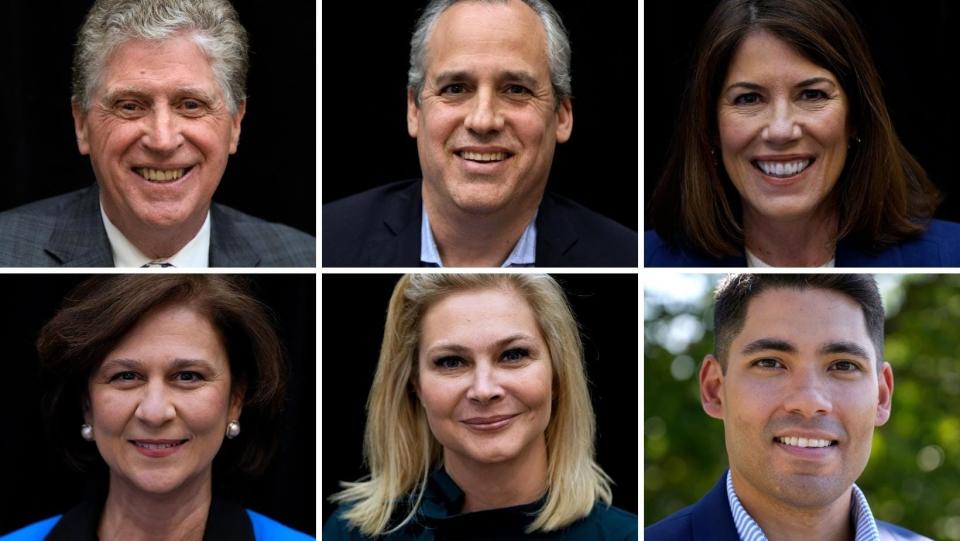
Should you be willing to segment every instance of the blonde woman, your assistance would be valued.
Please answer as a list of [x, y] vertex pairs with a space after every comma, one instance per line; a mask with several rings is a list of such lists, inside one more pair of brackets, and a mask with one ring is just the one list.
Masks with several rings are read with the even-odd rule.
[[364, 453], [371, 476], [348, 484], [330, 500], [343, 504], [325, 525], [323, 539], [637, 539], [637, 516], [611, 506], [610, 479], [594, 460], [595, 423], [582, 362], [582, 348], [575, 320], [560, 286], [550, 276], [527, 274], [419, 274], [402, 276], [391, 297], [380, 357], [369, 398]]

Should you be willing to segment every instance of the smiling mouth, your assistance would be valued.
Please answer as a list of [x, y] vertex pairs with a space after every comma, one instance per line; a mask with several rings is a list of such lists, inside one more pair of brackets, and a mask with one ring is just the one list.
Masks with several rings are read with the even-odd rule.
[[800, 174], [812, 165], [817, 160], [814, 158], [806, 158], [790, 161], [776, 161], [754, 160], [750, 161], [752, 165], [766, 175], [775, 178], [789, 178]]
[[177, 447], [187, 442], [187, 438], [182, 440], [156, 441], [132, 440], [128, 440], [134, 445], [141, 448], [155, 450]]
[[838, 441], [822, 439], [797, 437], [775, 437], [774, 441], [788, 446], [804, 448], [824, 448], [838, 445]]
[[193, 166], [184, 168], [168, 169], [161, 169], [142, 167], [133, 168], [134, 172], [148, 181], [156, 183], [164, 183], [173, 182], [181, 178], [192, 170]]
[[512, 154], [507, 152], [482, 152], [460, 151], [455, 153], [463, 159], [469, 161], [480, 163], [487, 163], [500, 162], [512, 157]]

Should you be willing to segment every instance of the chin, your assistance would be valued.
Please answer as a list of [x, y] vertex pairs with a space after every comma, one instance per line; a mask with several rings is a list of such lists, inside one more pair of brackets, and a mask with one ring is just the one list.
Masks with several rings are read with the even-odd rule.
[[166, 494], [174, 491], [183, 485], [185, 478], [183, 474], [175, 473], [152, 472], [135, 476], [132, 480], [134, 485], [144, 492], [152, 494]]

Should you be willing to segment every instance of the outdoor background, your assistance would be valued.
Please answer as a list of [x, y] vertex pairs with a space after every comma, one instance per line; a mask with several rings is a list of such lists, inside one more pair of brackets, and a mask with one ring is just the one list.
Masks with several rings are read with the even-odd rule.
[[[865, 492], [876, 519], [895, 523], [937, 539], [960, 540], [960, 338], [960, 275], [885, 275], [876, 275], [887, 313], [885, 353], [895, 372], [892, 419], [875, 433], [870, 461], [856, 484]], [[727, 467], [722, 423], [705, 415], [700, 405], [697, 376], [701, 359], [713, 350], [712, 289], [722, 275], [667, 274], [648, 278], [645, 289], [644, 418], [644, 521], [647, 526], [700, 499], [718, 480]]]

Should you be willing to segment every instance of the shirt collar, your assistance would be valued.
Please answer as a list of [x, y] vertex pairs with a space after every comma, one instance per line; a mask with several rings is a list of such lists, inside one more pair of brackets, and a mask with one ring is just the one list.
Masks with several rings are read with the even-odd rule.
[[[770, 268], [771, 266], [754, 254], [748, 249], [744, 248], [747, 263], [747, 267], [760, 268]], [[836, 267], [836, 258], [835, 256], [830, 260], [818, 268], [832, 268]]]
[[[209, 209], [203, 224], [198, 232], [187, 244], [171, 257], [161, 261], [178, 268], [209, 268], [209, 256], [211, 221]], [[115, 267], [140, 267], [155, 261], [145, 255], [125, 237], [123, 233], [109, 220], [101, 203], [100, 210], [102, 219], [111, 247]]]
[[[853, 483], [851, 501], [851, 514], [854, 525], [854, 541], [879, 541], [879, 533], [875, 519], [864, 495], [857, 485]], [[726, 476], [726, 488], [728, 500], [738, 534], [741, 540], [762, 541], [768, 541], [762, 530], [742, 505], [734, 489], [731, 474], [728, 469]]]
[[[537, 233], [535, 224], [538, 210], [528, 224], [511, 252], [506, 259], [500, 266], [501, 268], [516, 267], [531, 267], [535, 266], [536, 242]], [[438, 267], [443, 267], [437, 245], [431, 229], [428, 214], [423, 206], [421, 225], [421, 244], [420, 261], [423, 266]]]

